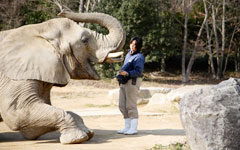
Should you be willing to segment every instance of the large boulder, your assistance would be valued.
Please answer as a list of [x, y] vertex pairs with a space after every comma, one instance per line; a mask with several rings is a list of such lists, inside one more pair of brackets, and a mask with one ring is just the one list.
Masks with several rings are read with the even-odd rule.
[[191, 86], [183, 86], [172, 90], [168, 93], [157, 93], [153, 95], [151, 99], [150, 99], [148, 104], [146, 105], [145, 110], [153, 112], [173, 113], [178, 113], [179, 111], [179, 103], [184, 95], [187, 93], [191, 92], [197, 89], [199, 89], [203, 87], [206, 87], [206, 85], [195, 85]]
[[180, 115], [183, 126], [185, 130], [187, 139], [192, 150], [223, 150], [227, 149], [232, 150], [239, 150], [240, 146], [240, 88], [240, 79], [235, 79], [231, 78], [228, 80], [224, 81], [219, 84], [215, 86], [203, 88], [197, 90], [192, 92], [185, 95], [180, 102]]
[[[169, 88], [155, 87], [141, 87], [139, 91], [138, 96], [137, 104], [146, 104], [148, 103], [150, 98], [156, 93], [160, 93], [165, 94], [171, 91], [173, 89]], [[112, 104], [117, 105], [118, 105], [119, 95], [119, 87], [118, 89], [114, 89], [109, 91], [108, 96], [111, 101]]]

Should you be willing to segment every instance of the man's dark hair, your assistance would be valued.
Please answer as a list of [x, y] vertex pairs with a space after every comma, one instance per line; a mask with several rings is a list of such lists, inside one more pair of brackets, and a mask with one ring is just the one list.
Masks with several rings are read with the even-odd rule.
[[132, 43], [135, 39], [136, 41], [136, 47], [137, 51], [140, 51], [142, 47], [142, 44], [143, 42], [141, 37], [133, 37], [132, 39], [131, 37], [130, 43]]

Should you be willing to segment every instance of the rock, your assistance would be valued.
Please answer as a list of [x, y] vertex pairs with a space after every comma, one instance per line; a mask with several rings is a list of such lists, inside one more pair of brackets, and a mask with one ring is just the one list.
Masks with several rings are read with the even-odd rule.
[[168, 94], [166, 94], [156, 93], [156, 95], [155, 93], [151, 99], [150, 99], [149, 103], [145, 106], [145, 110], [147, 111], [154, 112], [173, 113], [179, 112], [178, 111], [178, 102], [169, 100], [168, 98]]
[[185, 130], [187, 139], [190, 146], [192, 150], [223, 150], [227, 149], [232, 150], [239, 150], [240, 146], [240, 95], [240, 80], [231, 78], [228, 80], [224, 81], [219, 84], [215, 86], [202, 88], [194, 91], [185, 95], [180, 102], [180, 115], [183, 126]]
[[[139, 104], [146, 104], [148, 103], [150, 98], [156, 93], [161, 93], [165, 94], [171, 91], [173, 89], [169, 88], [165, 88], [153, 87], [141, 87], [139, 91], [139, 96], [137, 102]], [[118, 105], [119, 95], [119, 89], [112, 89], [114, 90], [110, 90], [108, 96], [111, 100], [111, 103], [115, 105]]]
[[147, 111], [158, 112], [171, 113], [175, 113], [179, 112], [179, 103], [183, 96], [187, 93], [203, 87], [206, 87], [206, 85], [196, 85], [192, 86], [183, 86], [179, 88], [171, 90], [170, 92], [166, 94], [158, 93], [154, 94], [145, 108]]
[[140, 88], [139, 95], [138, 104], [147, 104], [154, 94], [159, 93], [164, 94], [168, 93], [172, 90], [171, 88], [167, 88], [153, 87], [142, 87], [144, 88]]
[[110, 99], [111, 103], [111, 104], [116, 105], [118, 105], [119, 97], [119, 87], [118, 89], [114, 89], [109, 91], [108, 94], [108, 99]]

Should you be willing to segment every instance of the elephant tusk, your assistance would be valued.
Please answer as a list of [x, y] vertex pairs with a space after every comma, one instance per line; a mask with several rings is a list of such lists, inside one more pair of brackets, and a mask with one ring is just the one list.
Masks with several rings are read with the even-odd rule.
[[108, 58], [112, 58], [119, 57], [123, 55], [123, 52], [117, 52], [113, 53], [109, 53], [107, 57]]
[[105, 61], [103, 62], [111, 63], [122, 62], [123, 61], [123, 57], [121, 56], [123, 56], [123, 52], [116, 52], [114, 53], [109, 53]]

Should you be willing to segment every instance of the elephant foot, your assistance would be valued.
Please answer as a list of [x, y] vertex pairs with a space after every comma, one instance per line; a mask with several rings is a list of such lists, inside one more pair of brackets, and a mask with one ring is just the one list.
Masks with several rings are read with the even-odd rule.
[[[78, 129], [69, 129], [65, 131], [61, 134], [60, 138], [60, 142], [63, 144], [74, 144], [81, 143], [88, 140], [89, 138], [88, 134], [87, 134], [84, 132]], [[90, 135], [91, 137], [91, 134]]]
[[79, 129], [87, 134], [89, 138], [87, 139], [90, 140], [94, 135], [94, 134], [93, 130], [90, 129], [86, 127], [84, 123], [82, 118], [78, 115], [73, 112], [69, 111], [66, 112], [70, 115], [71, 115], [74, 120], [75, 123]]
[[92, 130], [88, 128], [82, 123], [78, 124], [77, 125], [79, 129], [87, 134], [89, 138], [87, 139], [90, 140], [94, 135], [94, 134], [93, 130]]

